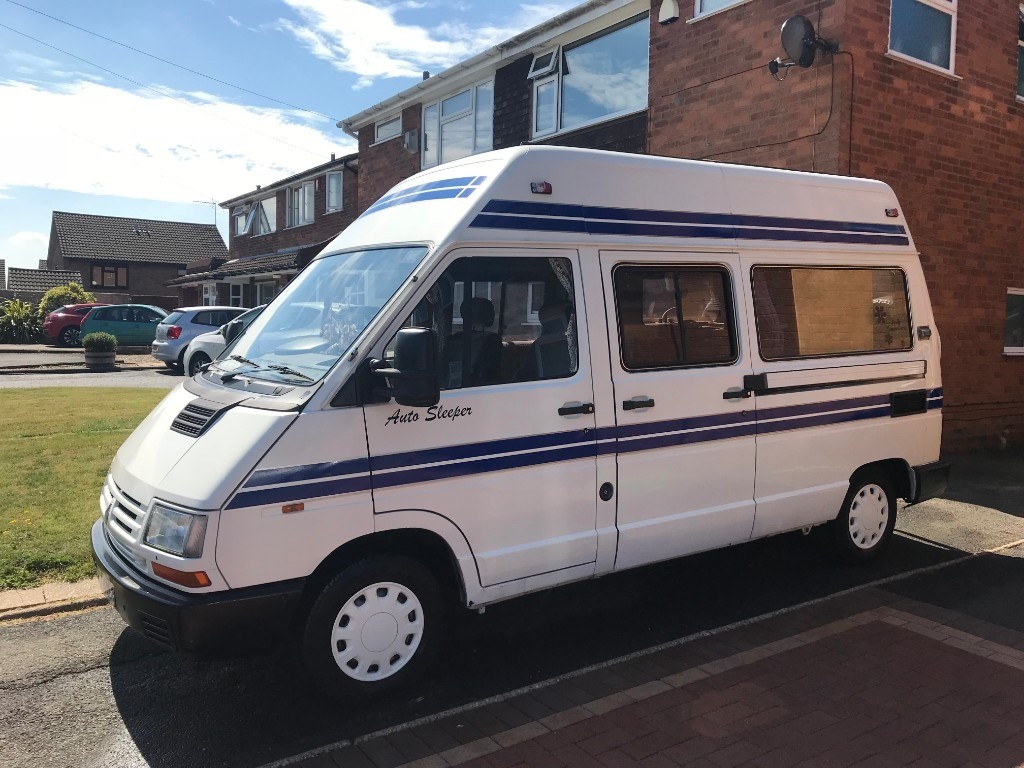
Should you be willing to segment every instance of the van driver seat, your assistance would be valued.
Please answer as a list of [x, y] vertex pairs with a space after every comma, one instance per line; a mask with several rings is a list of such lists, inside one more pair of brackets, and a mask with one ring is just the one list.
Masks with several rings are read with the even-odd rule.
[[492, 325], [495, 318], [495, 308], [489, 299], [473, 296], [463, 301], [460, 306], [460, 312], [464, 325], [464, 330], [455, 333], [448, 337], [444, 352], [444, 366], [442, 379], [446, 380], [446, 388], [454, 388], [485, 385], [498, 382], [501, 368], [501, 347], [498, 334], [484, 329]]

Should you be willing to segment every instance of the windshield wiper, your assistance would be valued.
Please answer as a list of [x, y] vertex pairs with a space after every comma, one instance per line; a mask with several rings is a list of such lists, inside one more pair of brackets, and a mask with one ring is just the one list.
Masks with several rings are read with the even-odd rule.
[[231, 380], [241, 375], [245, 375], [269, 371], [274, 371], [286, 375], [302, 379], [313, 383], [314, 379], [296, 370], [286, 366], [276, 365], [259, 366], [253, 362], [254, 367], [242, 369], [237, 369], [226, 373], [221, 377], [221, 381], [224, 382]]
[[255, 367], [259, 367], [259, 364], [244, 357], [240, 355], [235, 354], [230, 356], [230, 359]]

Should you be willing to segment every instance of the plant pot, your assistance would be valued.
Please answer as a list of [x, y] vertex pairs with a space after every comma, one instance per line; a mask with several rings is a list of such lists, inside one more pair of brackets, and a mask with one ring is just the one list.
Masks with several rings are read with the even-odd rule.
[[84, 351], [86, 367], [92, 370], [108, 371], [115, 369], [115, 360], [116, 352], [112, 351], [108, 352], [100, 352]]

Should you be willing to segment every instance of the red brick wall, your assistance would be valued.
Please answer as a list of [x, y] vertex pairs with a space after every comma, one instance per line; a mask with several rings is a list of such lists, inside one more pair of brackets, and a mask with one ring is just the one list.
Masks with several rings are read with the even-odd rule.
[[343, 210], [326, 213], [326, 173], [316, 177], [314, 219], [312, 223], [286, 228], [286, 190], [279, 190], [276, 194], [276, 209], [277, 227], [275, 232], [262, 235], [234, 235], [232, 230], [229, 241], [229, 259], [260, 255], [299, 245], [310, 245], [328, 240], [337, 235], [355, 219], [360, 211], [358, 204], [358, 179], [354, 169], [344, 170], [340, 164], [335, 170], [343, 172]]
[[[374, 125], [370, 124], [359, 131], [359, 212], [363, 211], [385, 194], [389, 189], [400, 181], [420, 171], [420, 152], [407, 152], [403, 147], [402, 135], [374, 145]], [[419, 133], [422, 120], [422, 104], [415, 104], [404, 109], [402, 113], [402, 134], [411, 130]]]
[[756, 0], [690, 24], [683, 21], [693, 15], [693, 3], [681, 2], [682, 19], [666, 27], [657, 23], [658, 1], [652, 7], [649, 98], [650, 107], [649, 148], [651, 154], [833, 173], [847, 171], [845, 154], [848, 105], [849, 60], [820, 55], [810, 69], [791, 68], [784, 82], [775, 82], [767, 71], [767, 62], [783, 54], [779, 31], [784, 20], [798, 13], [809, 17], [825, 38], [836, 35], [841, 21], [836, 0], [822, 0], [820, 26], [816, 2], [805, 0]]
[[844, 38], [857, 66], [852, 139], [852, 174], [884, 179], [897, 191], [921, 256], [942, 341], [944, 390], [945, 447], [1001, 446], [1008, 442], [1024, 443], [1024, 358], [1002, 356], [1007, 286], [1024, 287], [1024, 253], [1019, 226], [1024, 206], [1024, 159], [1020, 138], [1024, 123], [1024, 105], [1015, 100], [1018, 0], [976, 0], [961, 3], [957, 27], [956, 80], [886, 57], [890, 0], [859, 0], [856, 13], [848, 11]]

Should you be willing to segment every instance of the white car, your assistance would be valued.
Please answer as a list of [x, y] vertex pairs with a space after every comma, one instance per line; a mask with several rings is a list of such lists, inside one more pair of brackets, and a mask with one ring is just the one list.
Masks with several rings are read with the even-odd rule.
[[[227, 343], [222, 332], [223, 326], [214, 331], [197, 336], [190, 342], [183, 359], [184, 369], [189, 377], [196, 375], [201, 367], [215, 359], [222, 353]], [[236, 319], [242, 323], [243, 330], [253, 320], [266, 305], [262, 305], [242, 313]]]

